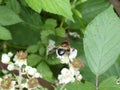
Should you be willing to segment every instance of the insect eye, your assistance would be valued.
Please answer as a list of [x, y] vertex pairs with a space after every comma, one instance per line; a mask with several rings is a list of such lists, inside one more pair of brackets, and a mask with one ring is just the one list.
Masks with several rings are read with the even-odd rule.
[[66, 50], [62, 49], [58, 49], [58, 54], [61, 56], [65, 54]]

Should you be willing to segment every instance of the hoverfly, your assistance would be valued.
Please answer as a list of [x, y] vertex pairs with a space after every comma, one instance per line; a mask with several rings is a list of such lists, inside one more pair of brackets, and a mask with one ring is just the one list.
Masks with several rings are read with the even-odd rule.
[[60, 45], [59, 44], [56, 48], [56, 51], [57, 57], [61, 59], [65, 59], [66, 58], [67, 59], [68, 57], [69, 61], [73, 61], [73, 60], [77, 55], [77, 50], [73, 48], [71, 48], [69, 42], [67, 41], [62, 42]]
[[67, 59], [68, 58], [71, 62], [73, 59], [74, 58], [77, 56], [77, 50], [73, 48], [72, 49], [69, 43], [69, 33], [68, 32], [70, 31], [66, 31], [66, 34], [65, 41], [63, 42], [59, 45], [53, 48], [52, 51], [49, 52], [51, 52], [55, 51], [57, 55], [57, 57], [61, 59], [65, 59], [66, 58]]
[[65, 41], [63, 42], [59, 45], [56, 47], [56, 53], [61, 56], [65, 54], [68, 54], [69, 55], [70, 50], [70, 46], [68, 41]]

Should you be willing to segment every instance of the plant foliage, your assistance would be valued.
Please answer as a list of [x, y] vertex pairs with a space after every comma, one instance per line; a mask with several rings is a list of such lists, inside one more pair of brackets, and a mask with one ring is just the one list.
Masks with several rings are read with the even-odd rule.
[[85, 33], [84, 44], [85, 52], [87, 60], [87, 62], [88, 62], [91, 69], [94, 74], [99, 75], [103, 73], [115, 63], [116, 59], [117, 59], [120, 52], [119, 48], [120, 44], [120, 40], [119, 35], [120, 35], [119, 30], [120, 32], [119, 27], [120, 21], [116, 14], [114, 12], [112, 7], [109, 8], [97, 16], [87, 27]]
[[[63, 89], [71, 90], [75, 89], [76, 90], [94, 90], [98, 87], [98, 90], [120, 90], [120, 83], [117, 82], [120, 76], [120, 56], [119, 58], [120, 52], [120, 20], [118, 15], [114, 8], [115, 6], [111, 5], [108, 0], [0, 0], [0, 57], [4, 53], [8, 53], [10, 50], [15, 55], [16, 52], [22, 50], [28, 55], [27, 60], [28, 65], [33, 67], [37, 69], [37, 71], [44, 77], [39, 78], [39, 82], [43, 90], [47, 88], [49, 90], [55, 90], [53, 89], [59, 90]], [[76, 81], [72, 83], [68, 83], [67, 85], [61, 85], [55, 86], [57, 85], [56, 81], [58, 80], [58, 76], [63, 68], [68, 68], [68, 65], [64, 64], [61, 64], [60, 60], [58, 59], [55, 51], [56, 47], [60, 45], [61, 42], [65, 41], [66, 37], [68, 39], [71, 47], [77, 49], [77, 58], [81, 60], [85, 65], [80, 70], [82, 77], [82, 81]], [[0, 69], [6, 69], [5, 64], [0, 64]], [[0, 70], [0, 77], [4, 77], [2, 70]], [[12, 71], [8, 73], [15, 73]], [[95, 84], [99, 84], [96, 87]], [[53, 47], [51, 51], [51, 46]], [[116, 1], [118, 0], [114, 0], [114, 2]], [[2, 56], [1, 59], [2, 62]]]

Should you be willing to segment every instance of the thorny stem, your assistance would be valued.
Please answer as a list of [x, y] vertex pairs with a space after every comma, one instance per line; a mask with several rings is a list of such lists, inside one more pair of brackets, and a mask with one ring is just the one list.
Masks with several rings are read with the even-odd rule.
[[19, 90], [22, 90], [21, 83], [22, 85], [22, 74], [20, 66], [19, 69], [19, 77], [18, 78]]
[[98, 80], [98, 75], [96, 75], [96, 90], [98, 90], [98, 86], [99, 82], [98, 84], [99, 78]]

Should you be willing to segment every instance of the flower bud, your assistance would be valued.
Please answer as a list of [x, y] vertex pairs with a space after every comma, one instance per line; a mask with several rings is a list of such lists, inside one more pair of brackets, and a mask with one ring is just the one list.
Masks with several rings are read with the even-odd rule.
[[73, 67], [73, 68], [78, 69], [84, 66], [84, 65], [80, 59], [74, 59], [72, 63], [71, 63]]
[[12, 63], [8, 65], [7, 68], [9, 71], [15, 70], [14, 69], [14, 64]]
[[10, 57], [6, 54], [2, 54], [1, 61], [2, 63], [7, 64], [9, 63], [10, 59]]

